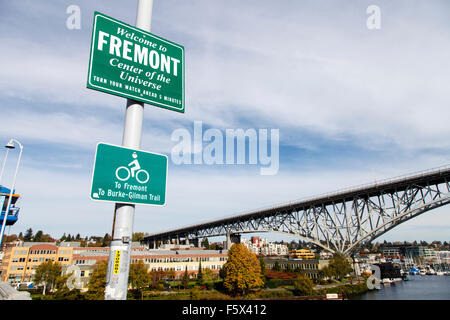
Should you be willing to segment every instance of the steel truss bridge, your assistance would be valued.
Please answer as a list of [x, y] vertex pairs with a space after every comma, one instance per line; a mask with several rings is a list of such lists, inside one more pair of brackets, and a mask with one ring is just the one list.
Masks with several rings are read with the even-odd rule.
[[321, 247], [331, 252], [340, 252], [350, 255], [356, 251], [361, 245], [368, 243], [402, 223], [428, 211], [450, 203], [450, 165], [417, 173], [394, 178], [288, 203], [216, 220], [151, 235], [144, 238], [145, 243], [154, 248], [163, 243], [196, 243], [204, 237], [227, 236], [227, 247], [240, 239], [240, 233], [277, 232], [292, 235]]

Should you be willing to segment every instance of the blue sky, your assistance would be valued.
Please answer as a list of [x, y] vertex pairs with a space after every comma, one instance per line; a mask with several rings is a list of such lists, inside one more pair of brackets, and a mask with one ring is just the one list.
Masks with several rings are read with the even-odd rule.
[[[168, 203], [164, 208], [136, 207], [134, 231], [153, 233], [351, 186], [449, 164], [450, 160], [449, 119], [450, 88], [448, 84], [450, 40], [448, 1], [343, 1], [188, 1], [154, 0], [152, 33], [183, 45], [186, 53], [186, 113], [182, 114], [146, 105], [141, 149], [169, 155], [176, 143], [169, 138], [175, 129], [185, 128], [192, 132], [194, 121], [202, 121], [205, 128], [280, 129], [280, 162], [278, 175], [261, 176], [256, 165], [173, 165], [169, 160]], [[17, 190], [22, 194], [20, 220], [11, 228], [10, 233], [24, 232], [29, 227], [60, 237], [63, 232], [83, 235], [101, 235], [111, 232], [114, 205], [88, 200], [95, 147], [99, 141], [121, 145], [125, 106], [125, 99], [87, 89], [86, 83], [93, 13], [98, 11], [130, 24], [135, 25], [137, 1], [85, 1], [1, 0], [0, 5], [0, 105], [1, 111], [0, 142], [15, 136], [25, 147], [17, 182]], [[378, 240], [449, 240], [450, 216], [448, 208], [443, 207], [406, 222]], [[373, 3], [381, 8], [381, 30], [368, 30], [366, 8]], [[81, 8], [81, 29], [70, 30], [66, 27], [67, 7], [74, 4]], [[11, 151], [3, 183], [11, 183], [17, 153]]]

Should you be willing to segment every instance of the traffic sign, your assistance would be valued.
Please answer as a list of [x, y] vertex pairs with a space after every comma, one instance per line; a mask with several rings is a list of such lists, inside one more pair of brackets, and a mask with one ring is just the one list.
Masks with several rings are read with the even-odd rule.
[[183, 113], [185, 109], [184, 78], [184, 47], [143, 30], [112, 18], [96, 11], [94, 17], [87, 85], [88, 88], [139, 101]]
[[168, 165], [168, 157], [164, 155], [102, 143], [98, 143], [97, 146], [93, 171], [90, 197], [92, 200], [125, 203], [164, 206], [166, 199], [166, 185]]

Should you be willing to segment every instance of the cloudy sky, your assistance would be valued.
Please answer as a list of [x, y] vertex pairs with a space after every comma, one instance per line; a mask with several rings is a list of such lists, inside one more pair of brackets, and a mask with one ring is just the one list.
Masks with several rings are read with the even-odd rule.
[[[448, 79], [450, 68], [450, 5], [447, 0], [293, 1], [250, 0], [246, 1], [188, 1], [154, 0], [152, 33], [184, 46], [186, 59], [186, 110], [184, 114], [146, 105], [141, 149], [169, 155], [168, 199], [165, 208], [137, 206], [133, 231], [154, 233], [347, 187], [450, 164], [450, 87]], [[16, 187], [22, 196], [19, 222], [10, 229], [10, 233], [24, 232], [29, 227], [59, 237], [64, 233], [87, 235], [111, 233], [114, 204], [90, 201], [89, 196], [95, 148], [98, 141], [121, 145], [125, 110], [125, 99], [86, 88], [93, 14], [98, 11], [130, 24], [135, 25], [137, 1], [0, 0], [0, 106], [1, 110], [0, 141], [6, 142], [13, 136], [25, 145]], [[259, 165], [176, 165], [171, 162], [171, 150], [176, 144], [170, 137], [174, 130], [184, 128], [192, 132], [194, 121], [202, 121], [205, 128], [228, 129], [280, 129], [280, 158], [278, 174], [269, 176], [259, 175]], [[443, 207], [426, 213], [390, 231], [378, 240], [450, 240], [450, 208]], [[366, 26], [368, 5], [377, 5], [381, 11], [381, 29], [371, 30]], [[78, 5], [81, 13], [80, 29], [67, 29], [67, 7]], [[11, 184], [17, 153], [12, 151], [8, 159], [3, 184]], [[276, 240], [292, 238], [273, 236]]]

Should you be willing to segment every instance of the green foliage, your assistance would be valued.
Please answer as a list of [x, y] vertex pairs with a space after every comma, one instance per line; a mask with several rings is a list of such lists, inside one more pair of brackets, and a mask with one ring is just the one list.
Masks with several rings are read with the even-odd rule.
[[33, 232], [32, 228], [31, 228], [27, 229], [27, 230], [24, 236], [24, 241], [28, 241], [26, 242], [32, 241], [33, 236]]
[[43, 233], [43, 232], [44, 231], [41, 230], [37, 231], [33, 238], [33, 242], [40, 242], [43, 240], [41, 240]]
[[101, 262], [97, 263], [97, 267], [95, 271], [91, 274], [88, 285], [88, 290], [86, 293], [86, 298], [90, 300], [104, 300], [104, 292], [106, 284], [107, 264], [106, 260]]
[[266, 274], [266, 264], [262, 256], [259, 259], [261, 269], [261, 273], [264, 277]]
[[53, 290], [56, 280], [61, 274], [62, 269], [60, 264], [56, 262], [49, 260], [49, 261], [42, 263], [36, 268], [35, 273], [33, 277], [33, 281], [37, 284], [44, 284], [44, 289], [43, 294], [45, 294], [47, 287], [50, 287], [50, 290]]
[[305, 275], [301, 272], [296, 279], [294, 283], [295, 293], [297, 295], [303, 295], [308, 296], [313, 294], [314, 290], [314, 285], [312, 281]]
[[111, 237], [107, 232], [103, 238], [102, 237], [101, 243], [101, 247], [106, 247], [110, 245], [111, 239]]
[[137, 291], [140, 295], [141, 301], [143, 298], [143, 288], [149, 287], [151, 280], [151, 276], [148, 272], [148, 267], [144, 264], [142, 260], [140, 260], [136, 263], [132, 263], [130, 266], [129, 275], [128, 281], [132, 288], [137, 289]]
[[345, 255], [340, 253], [336, 253], [330, 261], [328, 266], [324, 268], [323, 269], [322, 271], [325, 276], [329, 278], [332, 278], [340, 280], [346, 276], [346, 275], [352, 271], [352, 268]]
[[145, 234], [142, 232], [135, 232], [137, 233], [133, 233], [132, 237], [132, 241], [134, 242], [138, 242], [143, 241]]
[[225, 289], [232, 295], [239, 295], [248, 293], [251, 288], [262, 286], [263, 283], [260, 264], [255, 254], [253, 254], [244, 244], [233, 244], [233, 245], [228, 252], [228, 259], [222, 268], [224, 271], [224, 280], [223, 284]]
[[269, 279], [265, 284], [266, 287], [269, 288], [273, 289], [278, 287], [279, 281], [278, 279]]
[[197, 285], [203, 285], [204, 283], [204, 279], [201, 265], [201, 261], [200, 260], [199, 265], [198, 272], [196, 281]]
[[84, 293], [83, 295], [79, 289], [74, 289], [70, 290], [67, 288], [59, 290], [52, 296], [52, 299], [57, 300], [84, 300], [85, 298]]
[[203, 247], [207, 249], [211, 248], [210, 247], [209, 241], [207, 237], [205, 237], [201, 242], [201, 247]]
[[317, 292], [318, 294], [323, 295], [327, 294], [328, 293], [336, 293], [341, 294], [347, 297], [353, 295], [361, 294], [366, 292], [369, 290], [365, 282], [361, 282], [361, 283], [350, 285], [343, 285], [336, 287], [329, 288], [323, 289]]
[[181, 284], [183, 288], [187, 289], [189, 286], [189, 277], [188, 268], [186, 265], [185, 270], [185, 272], [184, 272]]

